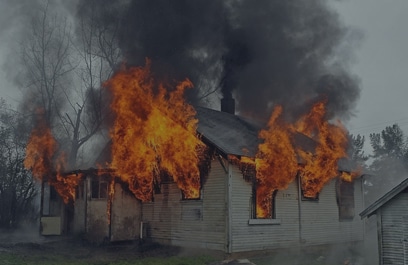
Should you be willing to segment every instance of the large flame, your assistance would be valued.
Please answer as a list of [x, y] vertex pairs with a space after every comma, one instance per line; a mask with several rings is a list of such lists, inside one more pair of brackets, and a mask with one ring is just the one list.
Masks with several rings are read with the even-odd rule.
[[335, 177], [339, 175], [338, 166], [338, 160], [347, 156], [346, 150], [348, 141], [347, 136], [347, 132], [341, 123], [338, 121], [334, 124], [329, 123], [325, 118], [325, 101], [321, 101], [314, 104], [310, 112], [299, 120], [295, 125], [295, 129], [299, 132], [304, 134], [317, 141], [317, 146], [314, 153], [306, 152], [300, 148], [297, 148], [298, 153], [305, 162], [301, 170], [301, 180], [303, 193], [304, 197], [315, 198], [326, 183]]
[[282, 107], [278, 105], [273, 112], [268, 124], [268, 128], [259, 132], [259, 137], [264, 140], [262, 144], [259, 145], [256, 157], [256, 177], [257, 181], [256, 185], [256, 202], [257, 200], [256, 213], [257, 217], [271, 217], [272, 213], [271, 205], [272, 195], [274, 191], [287, 188], [288, 184], [291, 183], [296, 176], [298, 165], [295, 150], [292, 144], [290, 128], [283, 120], [281, 117], [282, 111]]
[[36, 114], [37, 122], [36, 127], [32, 130], [26, 149], [26, 156], [24, 161], [24, 165], [26, 169], [30, 170], [35, 178], [41, 181], [47, 181], [49, 185], [53, 186], [62, 198], [65, 203], [67, 203], [74, 200], [75, 196], [75, 190], [80, 180], [80, 176], [74, 174], [70, 175], [61, 175], [65, 167], [65, 158], [64, 153], [60, 154], [57, 152], [58, 148], [57, 142], [53, 135], [50, 127], [46, 121], [43, 110], [38, 110]]
[[152, 198], [154, 181], [159, 181], [161, 174], [167, 174], [173, 177], [186, 198], [199, 198], [200, 178], [198, 165], [199, 159], [197, 151], [203, 144], [197, 137], [196, 130], [198, 121], [194, 117], [196, 113], [192, 106], [188, 105], [183, 98], [184, 91], [194, 85], [188, 80], [179, 83], [173, 91], [168, 92], [162, 84], [156, 86], [150, 71], [150, 62], [148, 61], [145, 67], [135, 67], [122, 70], [104, 84], [111, 90], [113, 99], [111, 107], [115, 114], [114, 126], [110, 133], [112, 141], [112, 161], [110, 165], [121, 179], [129, 184], [130, 189], [138, 199], [149, 202]]
[[[259, 137], [264, 141], [258, 147], [258, 152], [254, 161], [256, 174], [256, 216], [259, 218], [271, 218], [273, 213], [272, 204], [272, 199], [274, 191], [286, 189], [290, 183], [294, 181], [299, 173], [301, 180], [303, 196], [310, 198], [316, 198], [318, 194], [326, 183], [340, 174], [338, 170], [338, 163], [339, 159], [346, 157], [347, 137], [347, 132], [340, 122], [331, 123], [325, 119], [326, 110], [325, 107], [326, 101], [322, 100], [314, 104], [309, 112], [295, 122], [290, 124], [284, 121], [282, 117], [283, 108], [280, 106], [276, 106], [268, 123], [267, 128], [259, 133]], [[302, 144], [296, 143], [295, 136], [301, 134], [313, 139], [315, 147], [311, 150]], [[345, 180], [350, 181], [358, 175], [356, 174], [342, 172], [341, 177]], [[241, 163], [250, 163], [250, 159], [241, 156]]]

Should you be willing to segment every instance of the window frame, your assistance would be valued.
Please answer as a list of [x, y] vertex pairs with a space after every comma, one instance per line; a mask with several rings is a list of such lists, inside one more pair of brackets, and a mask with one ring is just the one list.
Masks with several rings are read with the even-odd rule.
[[257, 182], [256, 178], [252, 178], [252, 195], [250, 199], [250, 218], [248, 222], [249, 225], [253, 225], [272, 224], [280, 224], [280, 220], [276, 218], [276, 201], [278, 190], [276, 190], [272, 193], [271, 197], [271, 217], [264, 218], [260, 217], [257, 216], [257, 210], [256, 212], [257, 204]]
[[[353, 221], [355, 216], [355, 191], [354, 182], [349, 182], [344, 180], [339, 177], [336, 181], [336, 199], [338, 207], [338, 209], [339, 221], [342, 222]], [[343, 187], [341, 186], [344, 185]]]
[[[95, 179], [91, 180], [91, 194], [90, 198], [93, 200], [104, 200], [108, 199], [109, 190], [109, 185], [107, 181], [106, 180], [102, 180]], [[104, 189], [105, 191], [102, 195], [101, 193], [101, 189], [106, 185], [106, 189]], [[96, 185], [98, 189], [96, 193]], [[96, 183], [98, 184], [95, 184]]]

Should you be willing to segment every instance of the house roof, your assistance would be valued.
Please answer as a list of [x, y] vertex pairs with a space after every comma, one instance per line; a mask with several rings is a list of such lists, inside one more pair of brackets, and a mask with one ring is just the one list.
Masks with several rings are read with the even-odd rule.
[[375, 214], [377, 210], [396, 196], [408, 187], [408, 178], [404, 180], [396, 186], [382, 196], [360, 213], [361, 219], [366, 218], [364, 217], [369, 217], [374, 214]]
[[[199, 121], [197, 131], [205, 142], [212, 145], [226, 155], [233, 155], [250, 157], [254, 158], [258, 150], [258, 146], [262, 141], [259, 137], [259, 133], [261, 129], [265, 128], [265, 125], [243, 117], [225, 112], [202, 107], [196, 107], [196, 117]], [[317, 144], [316, 141], [305, 135], [300, 133], [294, 133], [293, 140], [296, 146], [301, 146], [304, 151], [314, 153]], [[110, 160], [110, 151], [112, 143], [110, 140], [94, 163], [101, 166]], [[357, 167], [346, 159], [339, 160], [339, 170], [350, 172]], [[298, 162], [302, 163], [300, 157]]]
[[258, 137], [258, 133], [262, 126], [237, 115], [201, 107], [196, 107], [197, 116], [196, 116], [199, 121], [197, 130], [199, 134], [225, 154], [229, 154], [242, 156], [255, 157], [260, 140]]

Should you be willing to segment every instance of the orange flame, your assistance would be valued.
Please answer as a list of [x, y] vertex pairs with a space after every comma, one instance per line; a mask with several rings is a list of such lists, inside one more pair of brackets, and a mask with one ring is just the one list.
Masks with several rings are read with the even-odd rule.
[[290, 127], [281, 119], [282, 107], [278, 106], [274, 110], [268, 124], [268, 128], [259, 132], [259, 137], [265, 141], [259, 145], [256, 157], [256, 177], [257, 181], [256, 192], [256, 199], [257, 203], [256, 214], [258, 218], [268, 218], [272, 216], [271, 202], [273, 191], [284, 189], [295, 179], [298, 166], [295, 150], [292, 144], [290, 129]]
[[311, 138], [316, 140], [317, 144], [314, 154], [304, 151], [300, 148], [296, 149], [301, 158], [304, 159], [305, 163], [301, 170], [301, 180], [303, 193], [304, 197], [315, 198], [325, 184], [339, 175], [338, 166], [338, 162], [340, 158], [347, 157], [346, 149], [348, 141], [347, 136], [347, 132], [341, 123], [332, 124], [325, 120], [325, 101], [321, 101], [314, 104], [310, 112], [299, 120], [295, 125], [295, 130], [308, 136]]
[[[341, 158], [347, 157], [346, 151], [347, 141], [347, 132], [340, 122], [333, 124], [325, 119], [326, 107], [325, 108], [326, 101], [319, 101], [313, 105], [309, 113], [305, 115], [293, 124], [286, 123], [281, 116], [283, 111], [282, 106], [276, 106], [268, 123], [267, 129], [263, 130], [259, 133], [259, 137], [264, 142], [258, 146], [258, 152], [254, 161], [256, 168], [256, 214], [257, 218], [271, 218], [273, 213], [272, 204], [273, 193], [278, 190], [286, 189], [290, 183], [294, 181], [298, 173], [300, 174], [303, 196], [311, 198], [315, 198], [326, 183], [339, 175], [337, 162]], [[294, 138], [295, 134], [302, 134], [307, 136], [315, 141], [315, 146], [314, 150], [310, 150], [301, 144], [297, 144]], [[340, 176], [345, 180], [352, 181], [359, 173], [344, 173]], [[240, 163], [250, 163], [247, 158], [241, 157]]]
[[53, 166], [53, 158], [55, 154], [57, 147], [56, 141], [53, 136], [50, 128], [46, 124], [45, 119], [40, 119], [37, 126], [32, 130], [28, 143], [26, 147], [26, 156], [24, 162], [25, 168], [32, 171], [33, 176], [39, 180], [42, 180], [44, 176], [48, 176], [52, 174]]
[[111, 107], [115, 114], [114, 128], [110, 132], [112, 140], [112, 159], [111, 166], [122, 180], [128, 183], [130, 189], [139, 200], [148, 201], [152, 200], [153, 183], [159, 180], [161, 174], [170, 174], [186, 198], [199, 198], [200, 178], [198, 165], [199, 159], [197, 151], [203, 144], [197, 137], [196, 130], [198, 121], [194, 118], [195, 110], [184, 101], [183, 95], [185, 90], [193, 86], [189, 80], [182, 81], [172, 92], [167, 92], [162, 84], [156, 86], [150, 72], [150, 63], [148, 60], [146, 66], [123, 69], [105, 84], [111, 91], [113, 98]]
[[24, 165], [26, 169], [30, 170], [35, 178], [41, 181], [44, 180], [54, 187], [65, 203], [75, 200], [75, 189], [80, 180], [81, 176], [73, 175], [60, 175], [63, 171], [65, 163], [65, 158], [63, 154], [57, 155], [58, 144], [53, 135], [51, 129], [47, 124], [45, 120], [43, 111], [39, 110], [37, 113], [37, 126], [32, 130], [26, 149], [26, 156], [24, 161]]

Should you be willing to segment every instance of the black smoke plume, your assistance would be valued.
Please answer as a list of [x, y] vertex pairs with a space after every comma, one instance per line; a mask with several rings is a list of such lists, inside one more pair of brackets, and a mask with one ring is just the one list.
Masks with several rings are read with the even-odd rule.
[[[334, 117], [349, 118], [360, 95], [359, 80], [348, 71], [348, 57], [340, 53], [344, 45], [354, 42], [349, 38], [351, 30], [344, 26], [328, 0], [305, 1], [301, 0], [193, 0], [137, 0], [132, 1], [115, 2], [121, 7], [117, 17], [120, 22], [118, 33], [121, 49], [128, 64], [135, 65], [143, 65], [146, 57], [151, 59], [156, 74], [169, 81], [190, 78], [198, 89], [195, 94], [189, 96], [193, 103], [197, 103], [199, 98], [215, 89], [225, 97], [233, 96], [237, 101], [237, 110], [241, 113], [260, 119], [268, 117], [272, 107], [280, 103], [292, 115], [299, 113], [301, 109], [323, 95], [327, 98], [329, 118]], [[105, 6], [100, 3], [101, 17], [111, 18], [112, 4]], [[81, 0], [79, 8], [92, 1]]]

